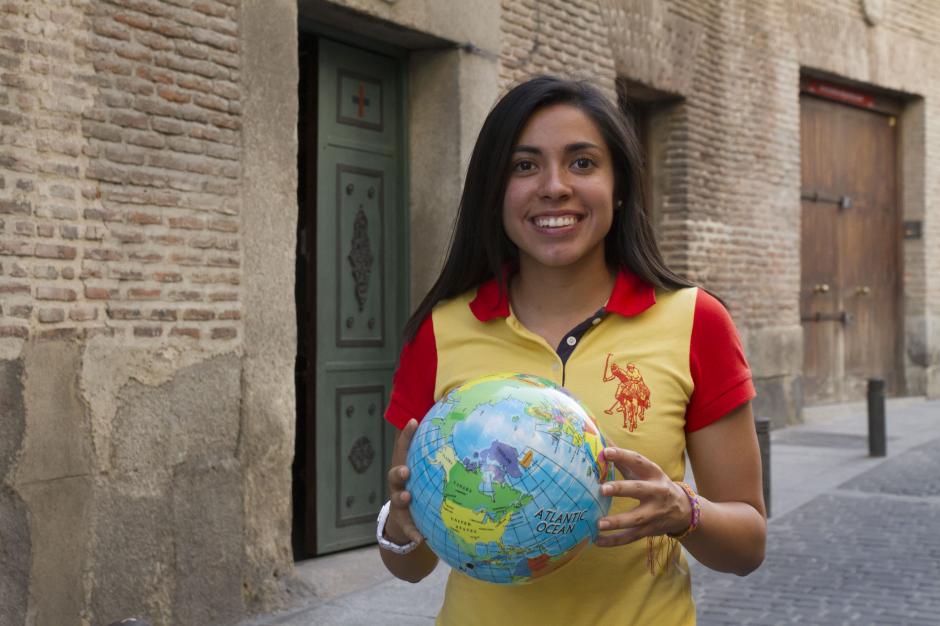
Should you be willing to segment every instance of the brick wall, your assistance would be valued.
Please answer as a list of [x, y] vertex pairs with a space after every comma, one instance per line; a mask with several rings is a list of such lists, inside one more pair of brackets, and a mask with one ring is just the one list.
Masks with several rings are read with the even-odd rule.
[[[504, 2], [502, 69], [501, 78], [506, 85], [539, 71], [594, 79], [612, 94], [612, 83], [618, 74], [668, 93], [684, 96], [687, 101], [670, 112], [669, 129], [665, 134], [668, 180], [659, 229], [662, 249], [675, 269], [721, 293], [748, 324], [759, 326], [798, 323], [798, 301], [790, 297], [799, 280], [798, 214], [782, 209], [793, 204], [792, 194], [781, 193], [781, 188], [798, 189], [799, 170], [798, 145], [786, 136], [798, 136], [798, 113], [790, 93], [799, 76], [792, 46], [779, 46], [788, 17], [779, 3], [665, 2], [644, 0], [623, 2]], [[741, 266], [755, 269], [750, 277], [741, 276]], [[782, 162], [778, 156], [782, 149], [788, 152]]]
[[612, 97], [614, 93], [615, 71], [600, 6], [595, 0], [502, 0], [503, 16], [501, 26], [503, 41], [501, 51], [500, 81], [502, 91], [524, 79], [542, 73], [567, 77], [591, 79]]
[[0, 228], [0, 337], [87, 337], [102, 333], [146, 342], [161, 338], [230, 342], [240, 336], [239, 156], [241, 115], [239, 77], [238, 4], [237, 0], [105, 0], [64, 3], [53, 0], [8, 0], [0, 4]]
[[741, 327], [784, 327], [799, 324], [798, 299], [794, 296], [799, 287], [799, 211], [799, 180], [798, 111], [794, 92], [799, 70], [787, 32], [788, 16], [781, 3], [764, 3], [630, 0], [602, 2], [608, 15], [612, 53], [618, 58], [618, 74], [664, 93], [681, 97], [682, 101], [668, 110], [669, 127], [658, 140], [667, 142], [663, 158], [666, 195], [659, 210], [660, 245], [669, 263], [681, 273], [719, 293], [726, 300]]

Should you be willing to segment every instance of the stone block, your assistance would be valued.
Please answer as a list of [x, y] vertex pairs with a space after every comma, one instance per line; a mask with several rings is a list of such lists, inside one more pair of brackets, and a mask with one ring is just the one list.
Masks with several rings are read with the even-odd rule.
[[940, 398], [940, 366], [926, 368], [926, 395], [928, 399], [935, 399]]
[[83, 575], [87, 564], [89, 541], [92, 479], [88, 476], [77, 476], [38, 481], [17, 485], [29, 515], [29, 535], [24, 544], [27, 555], [31, 552], [29, 612], [32, 624], [79, 624], [85, 598]]
[[209, 465], [179, 465], [173, 474], [172, 511], [175, 542], [175, 572], [178, 580], [173, 613], [176, 624], [233, 624], [245, 610], [242, 587], [245, 536], [241, 467], [236, 461], [230, 460], [219, 464]]
[[916, 366], [923, 367], [929, 366], [928, 341], [928, 330], [927, 317], [922, 315], [909, 315], [905, 317], [904, 325], [905, 347], [906, 362]]
[[93, 538], [94, 551], [90, 564], [91, 601], [90, 608], [92, 624], [106, 624], [131, 616], [146, 618], [155, 626], [168, 626], [185, 623], [174, 620], [172, 613], [172, 598], [178, 584], [174, 574], [173, 516], [170, 498], [161, 492], [146, 494], [135, 493], [125, 485], [99, 483], [95, 487], [95, 504]]
[[803, 367], [803, 334], [801, 326], [781, 326], [749, 329], [742, 337], [750, 367], [755, 378], [764, 378], [800, 374]]
[[778, 428], [802, 422], [803, 395], [802, 390], [802, 376], [779, 376], [754, 379], [757, 396], [753, 402], [753, 409], [756, 416], [770, 418], [772, 428]]
[[169, 468], [179, 463], [208, 463], [233, 458], [239, 429], [240, 361], [236, 355], [223, 355], [183, 369], [173, 378], [160, 386], [150, 386], [131, 380], [119, 392], [113, 427], [111, 458], [114, 469], [121, 473]]
[[28, 343], [23, 351], [25, 364], [23, 379], [23, 396], [26, 408], [26, 436], [16, 472], [16, 482], [20, 484], [89, 474], [92, 468], [91, 427], [85, 408], [79, 397], [77, 379], [79, 368], [79, 349], [76, 343], [69, 341], [44, 341]]
[[[25, 623], [28, 598], [28, 587], [31, 557], [31, 544], [25, 505], [15, 492], [5, 487], [0, 487], [0, 561], [3, 565], [0, 569], [0, 624], [16, 625]], [[0, 422], [0, 429], [4, 428]]]
[[22, 359], [14, 360], [0, 360], [0, 485], [11, 468], [16, 454], [22, 443], [25, 430], [25, 408], [23, 396], [23, 384], [22, 377], [24, 366]]

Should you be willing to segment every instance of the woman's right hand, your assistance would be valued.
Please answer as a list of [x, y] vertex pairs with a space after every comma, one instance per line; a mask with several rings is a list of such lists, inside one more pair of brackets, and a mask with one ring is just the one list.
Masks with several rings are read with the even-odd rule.
[[394, 543], [401, 545], [414, 541], [419, 543], [423, 541], [423, 537], [414, 522], [409, 509], [411, 494], [406, 489], [406, 484], [409, 477], [409, 470], [406, 464], [407, 454], [415, 432], [418, 426], [417, 420], [411, 419], [401, 431], [397, 433], [392, 455], [391, 466], [387, 476], [388, 490], [391, 504], [390, 511], [385, 528], [385, 537]]

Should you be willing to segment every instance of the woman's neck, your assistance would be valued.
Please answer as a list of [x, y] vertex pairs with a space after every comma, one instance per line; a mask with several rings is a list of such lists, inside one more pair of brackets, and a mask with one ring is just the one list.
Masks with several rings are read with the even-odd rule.
[[566, 332], [595, 312], [608, 301], [616, 277], [606, 266], [603, 261], [556, 268], [526, 263], [525, 259], [520, 259], [519, 271], [512, 279], [509, 292], [513, 313], [525, 327], [541, 335], [552, 345], [557, 336]]

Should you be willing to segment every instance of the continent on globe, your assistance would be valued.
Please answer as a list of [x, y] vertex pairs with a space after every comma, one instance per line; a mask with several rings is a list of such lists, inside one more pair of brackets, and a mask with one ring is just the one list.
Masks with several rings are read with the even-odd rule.
[[451, 502], [474, 511], [479, 511], [493, 520], [500, 519], [507, 513], [511, 513], [529, 503], [532, 498], [501, 482], [494, 482], [492, 492], [488, 494], [481, 491], [482, 470], [470, 471], [461, 463], [456, 463], [451, 468], [445, 488], [444, 495], [444, 503]]
[[576, 548], [560, 556], [553, 557], [547, 554], [543, 553], [536, 557], [528, 558], [526, 564], [529, 574], [533, 578], [538, 578], [554, 571], [574, 558], [581, 550], [587, 546], [588, 540], [586, 537]]

